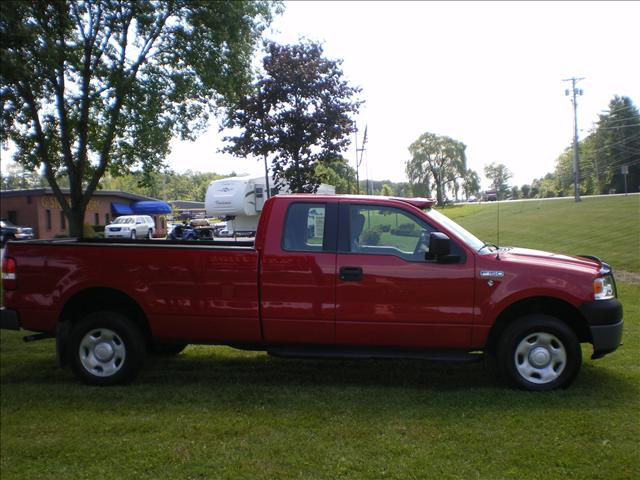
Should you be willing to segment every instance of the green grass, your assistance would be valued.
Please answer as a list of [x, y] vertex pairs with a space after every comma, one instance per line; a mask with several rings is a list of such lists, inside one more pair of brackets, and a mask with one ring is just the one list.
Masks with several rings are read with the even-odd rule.
[[109, 478], [312, 478], [565, 479], [635, 479], [640, 477], [638, 442], [640, 435], [640, 286], [621, 285], [626, 322], [623, 348], [603, 359], [592, 362], [584, 345], [585, 365], [575, 384], [566, 391], [540, 394], [508, 390], [481, 364], [451, 365], [412, 361], [323, 361], [274, 359], [263, 354], [240, 352], [221, 347], [189, 347], [179, 358], [150, 360], [135, 384], [127, 387], [97, 388], [79, 385], [68, 370], [56, 368], [53, 340], [22, 344], [19, 332], [1, 332], [0, 372], [1, 382], [0, 476], [4, 479]]
[[[625, 311], [624, 345], [616, 352], [598, 361], [589, 360], [590, 346], [583, 346], [584, 362], [581, 374], [568, 390], [543, 394], [508, 390], [481, 364], [457, 365], [410, 361], [337, 361], [283, 360], [221, 347], [190, 347], [176, 359], [150, 359], [135, 383], [127, 387], [98, 388], [79, 385], [69, 370], [56, 367], [53, 339], [24, 345], [19, 332], [0, 332], [0, 478], [7, 479], [234, 478], [263, 479], [386, 479], [432, 478], [437, 479], [640, 479], [640, 285], [618, 284]], [[617, 197], [594, 201], [587, 199], [578, 205], [562, 201], [501, 205], [502, 242], [566, 252], [599, 254], [619, 269], [640, 272], [637, 248], [639, 197]], [[490, 242], [494, 217], [494, 205], [447, 208], [444, 212]], [[573, 223], [577, 215], [587, 226]]]
[[[541, 200], [518, 202], [504, 202], [500, 204], [500, 245], [526, 247], [576, 255], [580, 254], [595, 255], [610, 263], [617, 270], [640, 272], [640, 195], [586, 198], [577, 204], [572, 199], [554, 200]], [[471, 204], [444, 208], [439, 210], [486, 242], [497, 243], [497, 203]]]

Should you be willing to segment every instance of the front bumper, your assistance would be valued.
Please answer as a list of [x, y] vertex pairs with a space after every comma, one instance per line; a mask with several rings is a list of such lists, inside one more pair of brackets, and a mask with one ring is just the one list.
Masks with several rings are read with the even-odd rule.
[[19, 330], [21, 329], [18, 312], [14, 310], [7, 309], [3, 306], [0, 310], [0, 329]]
[[601, 300], [584, 303], [580, 308], [581, 312], [586, 319], [591, 333], [592, 342], [594, 351], [591, 358], [596, 359], [614, 351], [621, 345], [622, 334], [623, 330], [623, 309], [621, 303], [616, 299]]

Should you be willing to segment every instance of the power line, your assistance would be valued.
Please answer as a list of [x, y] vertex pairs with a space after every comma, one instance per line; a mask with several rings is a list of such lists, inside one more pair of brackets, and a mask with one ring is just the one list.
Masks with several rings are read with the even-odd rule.
[[634, 105], [628, 105], [618, 108], [613, 109], [615, 110], [602, 110], [601, 113], [605, 114], [609, 113], [608, 114], [620, 112], [627, 110], [637, 110], [637, 107]]
[[627, 128], [640, 127], [640, 123], [636, 124], [624, 125], [617, 126], [607, 127], [597, 127], [596, 130], [617, 130], [623, 128]]

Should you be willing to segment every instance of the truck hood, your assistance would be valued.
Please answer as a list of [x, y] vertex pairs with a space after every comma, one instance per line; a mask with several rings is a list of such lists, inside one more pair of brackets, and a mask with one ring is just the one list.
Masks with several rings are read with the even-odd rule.
[[538, 267], [547, 267], [557, 269], [562, 269], [575, 272], [597, 275], [603, 265], [601, 262], [595, 259], [571, 256], [543, 251], [514, 247], [500, 248], [500, 259], [504, 261], [522, 264], [528, 264]]

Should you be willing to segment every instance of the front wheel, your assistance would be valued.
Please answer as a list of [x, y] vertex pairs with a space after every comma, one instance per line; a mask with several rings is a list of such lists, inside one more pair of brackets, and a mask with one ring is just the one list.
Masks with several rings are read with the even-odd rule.
[[136, 238], [136, 231], [134, 230], [132, 231], [131, 232], [131, 239], [135, 240]]
[[499, 345], [498, 354], [499, 367], [503, 376], [511, 385], [522, 389], [534, 391], [545, 391], [568, 387], [576, 377], [580, 369], [582, 358], [580, 345], [574, 332], [567, 325], [557, 318], [545, 315], [528, 315], [517, 320], [505, 330]]
[[135, 377], [143, 366], [145, 353], [145, 342], [139, 328], [124, 316], [115, 312], [101, 311], [89, 314], [72, 328], [68, 346], [68, 354], [72, 369], [78, 378], [87, 384], [96, 385], [112, 385], [128, 383]]

